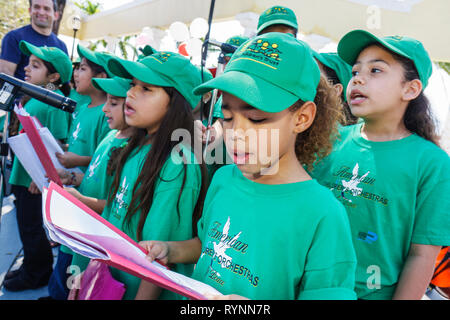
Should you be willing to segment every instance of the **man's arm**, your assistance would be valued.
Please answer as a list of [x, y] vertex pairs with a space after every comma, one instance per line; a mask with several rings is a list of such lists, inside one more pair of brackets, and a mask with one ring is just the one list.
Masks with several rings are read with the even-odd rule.
[[11, 76], [14, 76], [17, 66], [17, 64], [1, 59], [0, 60], [0, 73], [4, 73]]

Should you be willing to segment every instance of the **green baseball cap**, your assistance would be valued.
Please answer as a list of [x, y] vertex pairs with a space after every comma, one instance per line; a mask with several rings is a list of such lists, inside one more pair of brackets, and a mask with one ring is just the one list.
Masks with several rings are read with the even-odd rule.
[[171, 52], [157, 52], [153, 54], [135, 62], [117, 58], [109, 60], [108, 66], [112, 73], [120, 77], [130, 79], [135, 78], [146, 83], [163, 87], [173, 87], [178, 90], [194, 109], [200, 101], [200, 97], [192, 93], [193, 88], [201, 84], [201, 74], [200, 69], [191, 63], [188, 59], [177, 53]]
[[139, 55], [138, 56], [138, 60], [140, 60], [146, 57], [147, 56], [151, 55], [157, 52], [152, 46], [148, 45], [147, 45], [143, 48], [139, 48], [139, 50], [143, 53]]
[[78, 54], [80, 58], [85, 58], [90, 61], [104, 68], [109, 77], [114, 77], [114, 75], [108, 68], [108, 63], [109, 59], [116, 57], [110, 53], [106, 52], [99, 52], [93, 51], [89, 49], [78, 44], [77, 48]]
[[132, 80], [118, 77], [111, 78], [93, 78], [92, 81], [93, 85], [99, 90], [103, 91], [113, 96], [125, 98], [127, 96], [127, 92], [130, 88], [131, 81]]
[[346, 34], [340, 41], [338, 45], [338, 54], [342, 59], [352, 66], [363, 49], [372, 44], [379, 44], [388, 50], [413, 61], [424, 89], [427, 86], [428, 80], [432, 73], [432, 63], [428, 53], [420, 41], [412, 38], [404, 36], [388, 36], [380, 38], [364, 30], [355, 30]]
[[257, 35], [264, 29], [272, 25], [277, 24], [281, 24], [289, 26], [298, 30], [297, 18], [293, 10], [289, 8], [282, 6], [273, 6], [262, 13], [259, 18], [258, 22], [257, 31]]
[[[238, 47], [248, 40], [250, 38], [245, 36], [241, 36], [237, 35], [239, 36], [233, 36], [227, 39], [226, 42], [228, 44], [232, 45], [236, 47]], [[228, 53], [224, 55], [230, 57], [231, 57], [233, 53]]]
[[247, 41], [235, 52], [221, 75], [195, 88], [194, 93], [202, 94], [213, 89], [217, 89], [232, 94], [255, 108], [268, 112], [279, 112], [288, 108], [300, 99], [304, 101], [313, 101], [316, 95], [316, 91], [320, 80], [320, 70], [312, 55], [312, 51], [306, 43], [287, 34], [274, 32], [261, 35]]
[[23, 40], [19, 42], [19, 47], [22, 53], [28, 56], [32, 54], [39, 58], [39, 59], [44, 60], [52, 64], [53, 66], [59, 74], [62, 83], [67, 83], [71, 78], [73, 69], [72, 64], [69, 57], [61, 49], [54, 47], [48, 47], [44, 46], [40, 47], [35, 46]]
[[339, 56], [337, 53], [320, 53], [313, 51], [313, 56], [320, 62], [327, 67], [335, 71], [338, 78], [340, 82], [343, 86], [343, 95], [346, 101], [346, 94], [345, 94], [347, 86], [352, 77], [352, 67], [341, 58]]

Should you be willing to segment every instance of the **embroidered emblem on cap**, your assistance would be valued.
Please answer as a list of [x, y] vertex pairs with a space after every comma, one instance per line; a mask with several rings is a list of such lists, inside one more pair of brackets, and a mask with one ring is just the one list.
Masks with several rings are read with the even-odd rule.
[[266, 15], [277, 14], [279, 13], [288, 14], [287, 10], [283, 7], [273, 7], [271, 8], [266, 11]]
[[171, 53], [165, 52], [158, 52], [150, 56], [155, 59], [161, 63], [167, 62], [167, 61], [171, 55]]
[[240, 57], [236, 57], [235, 61], [241, 59], [246, 59], [254, 61], [260, 63], [269, 67], [273, 69], [278, 69], [276, 68], [281, 60], [280, 55], [282, 54], [277, 43], [270, 43], [268, 40], [259, 39], [258, 40], [250, 42], [243, 46], [239, 52]]

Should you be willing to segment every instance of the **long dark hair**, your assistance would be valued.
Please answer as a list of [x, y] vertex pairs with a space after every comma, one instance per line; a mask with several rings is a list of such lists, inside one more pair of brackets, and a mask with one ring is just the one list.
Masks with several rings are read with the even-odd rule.
[[[194, 123], [191, 107], [184, 97], [175, 89], [162, 87], [170, 97], [170, 101], [168, 109], [157, 131], [150, 137], [145, 129], [137, 129], [130, 139], [127, 145], [120, 153], [115, 162], [115, 166], [116, 171], [110, 192], [108, 198], [108, 204], [112, 203], [120, 185], [120, 179], [123, 168], [128, 158], [134, 150], [139, 150], [152, 139], [152, 146], [147, 155], [144, 163], [132, 190], [132, 198], [123, 223], [129, 227], [132, 217], [140, 212], [136, 235], [138, 241], [142, 241], [142, 231], [150, 209], [152, 205], [155, 188], [157, 181], [161, 178], [160, 173], [165, 163], [170, 156], [173, 149], [180, 141], [172, 141], [171, 137], [174, 130], [179, 129], [185, 129], [194, 137]], [[193, 235], [197, 235], [197, 222], [201, 215], [205, 195], [207, 188], [207, 178], [206, 168], [202, 161], [199, 161], [201, 170], [202, 181], [199, 196], [193, 213], [192, 220]], [[186, 180], [187, 163], [183, 163], [183, 180], [177, 200], [177, 210], [178, 216], [180, 219], [180, 201]], [[179, 152], [183, 159], [187, 156]], [[193, 150], [193, 138], [191, 148]]]
[[[405, 126], [409, 131], [413, 132], [427, 140], [430, 141], [439, 146], [437, 133], [435, 123], [431, 111], [431, 107], [428, 99], [425, 95], [423, 89], [422, 90], [418, 97], [411, 101], [409, 103], [404, 115], [403, 120]], [[396, 59], [401, 63], [405, 71], [404, 76], [406, 81], [411, 81], [416, 79], [420, 79], [416, 68], [413, 61], [405, 57], [400, 56], [396, 54], [393, 54]]]

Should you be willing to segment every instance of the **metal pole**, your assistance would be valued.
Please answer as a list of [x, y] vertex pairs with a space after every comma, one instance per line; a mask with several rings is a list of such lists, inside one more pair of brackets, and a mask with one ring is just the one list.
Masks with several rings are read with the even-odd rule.
[[[217, 101], [218, 91], [217, 89], [214, 89], [212, 95], [210, 108], [208, 116], [208, 121], [206, 129], [206, 139], [205, 148], [203, 154], [203, 158], [206, 159], [207, 149], [211, 133], [210, 128], [212, 125], [213, 111], [216, 101]], [[225, 65], [224, 54], [220, 53], [218, 60], [218, 64], [215, 77], [217, 77], [223, 72]]]
[[75, 43], [76, 35], [77, 31], [78, 30], [74, 29], [73, 42], [72, 47], [71, 58], [71, 62], [73, 62], [73, 58]]

